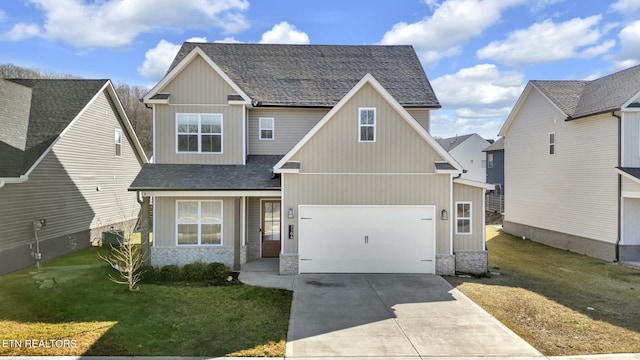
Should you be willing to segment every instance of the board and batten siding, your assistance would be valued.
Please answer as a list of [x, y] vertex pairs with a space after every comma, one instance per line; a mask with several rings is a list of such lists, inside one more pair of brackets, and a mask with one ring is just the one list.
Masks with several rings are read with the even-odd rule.
[[[454, 252], [461, 251], [480, 251], [484, 250], [483, 236], [485, 229], [485, 224], [482, 222], [484, 209], [483, 205], [484, 189], [461, 184], [454, 183], [453, 188], [454, 204], [454, 208], [449, 217], [453, 225], [453, 246]], [[456, 226], [456, 202], [472, 202], [472, 230], [471, 234], [456, 234], [455, 230]]]
[[622, 130], [623, 134], [623, 158], [622, 167], [640, 167], [640, 112], [623, 112], [622, 116], [623, 128]]
[[[571, 121], [565, 121], [566, 116], [545, 99], [537, 90], [533, 89], [519, 111], [515, 120], [505, 135], [505, 187], [509, 189], [509, 195], [505, 197], [505, 221], [536, 227], [610, 243], [615, 243], [617, 236], [617, 175], [614, 170], [617, 165], [617, 119], [608, 114]], [[553, 131], [556, 135], [555, 155], [549, 155], [549, 135]]]
[[[0, 250], [29, 243], [34, 240], [32, 221], [46, 218], [46, 225], [39, 233], [39, 240], [47, 240], [136, 218], [140, 208], [136, 200], [136, 194], [126, 190], [142, 167], [120, 121], [113, 103], [107, 93], [103, 91], [59, 140], [30, 175], [27, 182], [19, 184], [6, 184], [0, 191], [0, 226], [3, 230]], [[123, 130], [122, 157], [115, 157], [114, 132], [115, 128]], [[79, 242], [87, 242], [91, 239], [69, 239]]]
[[[282, 224], [285, 234], [289, 225], [294, 225], [294, 239], [290, 239], [285, 235], [284, 253], [293, 254], [298, 253], [298, 221], [297, 217], [299, 205], [435, 205], [438, 214], [444, 208], [451, 214], [450, 203], [450, 175], [402, 174], [283, 174], [285, 187], [283, 205], [283, 209], [295, 208], [296, 218], [292, 219], [285, 217]], [[450, 222], [436, 218], [436, 249], [438, 254], [446, 254], [450, 253], [449, 238], [450, 230], [449, 226]]]
[[[155, 219], [155, 227], [154, 242], [153, 246], [160, 247], [177, 247], [176, 208], [176, 200], [198, 201], [217, 200], [222, 200], [223, 223], [222, 227], [223, 231], [222, 246], [232, 249], [234, 245], [235, 217], [234, 203], [235, 198], [204, 197], [198, 198], [155, 197], [154, 207]], [[180, 247], [199, 247], [196, 245], [181, 245]], [[215, 247], [211, 245], [205, 245], [201, 247]]]
[[247, 256], [248, 260], [252, 260], [259, 259], [261, 255], [261, 235], [260, 231], [261, 227], [261, 203], [260, 198], [250, 197], [247, 200], [247, 229], [246, 233], [247, 239]]
[[416, 119], [421, 126], [428, 132], [430, 133], [430, 109], [416, 108], [406, 108], [407, 112], [415, 119]]
[[[249, 110], [248, 123], [248, 155], [283, 155], [293, 148], [330, 109], [318, 108], [254, 108]], [[274, 140], [259, 140], [259, 118], [274, 118]]]
[[227, 104], [228, 99], [228, 95], [237, 93], [204, 59], [197, 55], [177, 76], [159, 91], [161, 93], [170, 93], [170, 104]]
[[[243, 164], [243, 133], [242, 126], [243, 106], [215, 105], [155, 105], [155, 139], [156, 143], [154, 157], [155, 163], [176, 164]], [[222, 114], [223, 118], [222, 154], [177, 153], [177, 136], [176, 117], [177, 113], [211, 113]]]
[[[309, 173], [434, 173], [434, 162], [444, 159], [429, 146], [386, 100], [370, 85], [366, 84], [302, 147], [290, 160], [300, 162], [300, 172]], [[369, 107], [376, 108], [375, 142], [359, 142], [359, 107]]]

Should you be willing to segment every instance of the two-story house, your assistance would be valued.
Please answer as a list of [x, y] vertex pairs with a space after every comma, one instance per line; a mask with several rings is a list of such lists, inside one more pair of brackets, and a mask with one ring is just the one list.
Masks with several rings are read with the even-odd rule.
[[465, 171], [462, 176], [462, 178], [483, 183], [486, 182], [486, 157], [483, 150], [491, 144], [478, 134], [475, 133], [446, 138], [437, 139], [438, 143], [458, 161], [463, 166]]
[[486, 183], [496, 185], [495, 191], [501, 194], [505, 194], [504, 183], [504, 138], [501, 137], [493, 143], [485, 148], [483, 151], [486, 155]]
[[127, 190], [147, 159], [110, 80], [66, 79], [0, 79], [0, 227], [2, 231], [0, 238], [0, 275], [89, 246], [94, 239], [100, 239], [101, 231], [111, 228], [119, 229], [135, 225], [140, 208], [135, 195]]
[[640, 66], [636, 66], [592, 81], [529, 81], [499, 134], [505, 137], [505, 186], [509, 188], [509, 194], [506, 198], [504, 226], [505, 231], [553, 246], [612, 261], [640, 262], [640, 143]]
[[154, 199], [152, 265], [220, 261], [239, 269], [245, 262], [264, 257], [279, 257], [281, 274], [312, 272], [376, 272], [424, 273], [487, 272], [483, 215], [484, 184], [458, 178], [464, 168], [429, 135], [430, 111], [441, 107], [411, 46], [351, 46], [184, 43], [164, 78], [143, 99], [153, 110], [154, 163], [146, 165], [129, 188]]

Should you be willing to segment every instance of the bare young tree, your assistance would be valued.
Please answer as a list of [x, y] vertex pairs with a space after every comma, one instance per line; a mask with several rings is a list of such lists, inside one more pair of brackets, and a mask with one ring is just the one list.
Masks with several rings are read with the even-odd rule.
[[115, 283], [128, 285], [128, 291], [138, 291], [137, 283], [142, 280], [144, 274], [142, 270], [143, 264], [143, 256], [141, 248], [132, 241], [131, 233], [126, 236], [124, 232], [110, 231], [117, 239], [117, 244], [109, 244], [109, 251], [106, 255], [99, 253], [99, 257], [106, 262], [113, 268], [118, 271], [118, 277], [115, 277], [111, 274], [108, 275], [109, 279]]

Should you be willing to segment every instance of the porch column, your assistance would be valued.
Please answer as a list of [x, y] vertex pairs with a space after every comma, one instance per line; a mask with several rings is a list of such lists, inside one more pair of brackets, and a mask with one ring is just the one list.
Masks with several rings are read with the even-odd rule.
[[241, 233], [240, 228], [241, 216], [240, 197], [236, 197], [234, 200], [234, 258], [233, 271], [239, 271], [241, 266], [241, 245], [242, 247], [241, 238]]
[[150, 197], [146, 196], [142, 198], [140, 216], [139, 223], [141, 235], [141, 252], [144, 265], [150, 265], [150, 246], [149, 235], [151, 223], [150, 208]]

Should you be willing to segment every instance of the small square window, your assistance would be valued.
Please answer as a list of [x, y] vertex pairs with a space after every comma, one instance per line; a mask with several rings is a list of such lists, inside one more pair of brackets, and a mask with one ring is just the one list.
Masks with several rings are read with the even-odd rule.
[[259, 118], [259, 139], [262, 140], [273, 140], [274, 138], [274, 118]]
[[115, 149], [114, 153], [116, 157], [121, 157], [122, 155], [122, 131], [119, 129], [115, 129], [114, 134], [114, 139]]
[[359, 142], [375, 142], [376, 124], [376, 108], [359, 108]]

